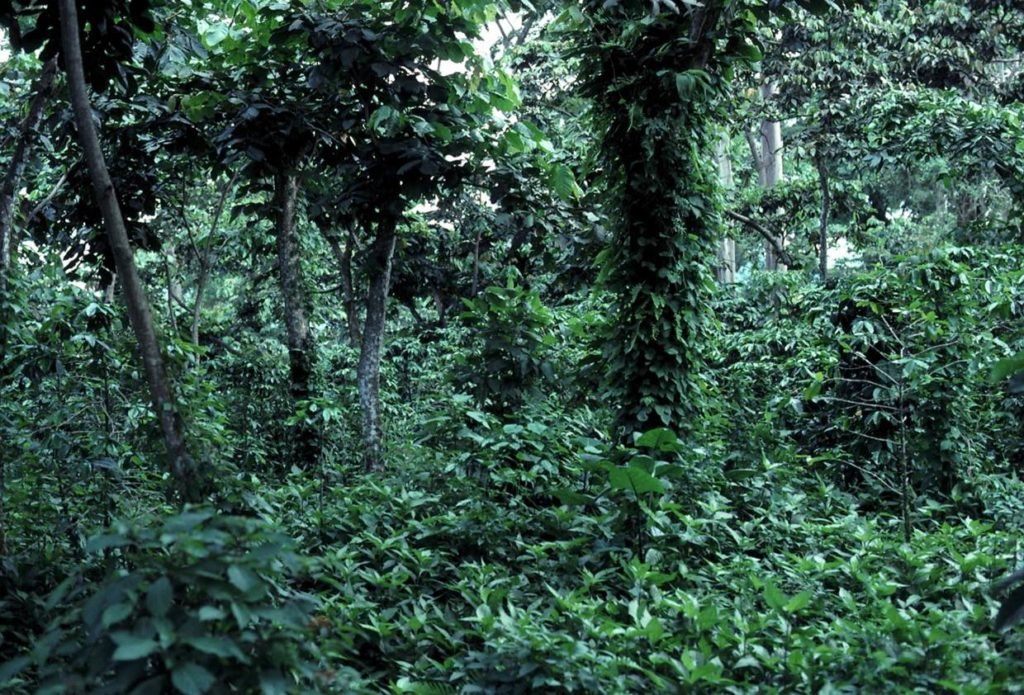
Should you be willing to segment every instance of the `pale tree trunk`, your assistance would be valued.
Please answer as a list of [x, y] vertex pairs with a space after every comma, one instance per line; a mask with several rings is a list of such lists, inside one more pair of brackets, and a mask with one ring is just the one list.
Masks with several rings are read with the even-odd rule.
[[100, 208], [108, 241], [122, 285], [129, 318], [138, 343], [154, 409], [159, 422], [167, 452], [170, 471], [182, 498], [187, 501], [199, 501], [205, 497], [208, 482], [204, 471], [199, 468], [188, 451], [181, 421], [176, 411], [172, 390], [166, 375], [158, 337], [146, 293], [136, 267], [126, 227], [101, 149], [97, 132], [92, 120], [92, 108], [87, 92], [82, 60], [75, 0], [60, 0], [60, 13], [64, 60], [79, 139], [84, 153], [95, 195]]
[[365, 323], [362, 338], [361, 352], [357, 370], [358, 391], [362, 417], [362, 432], [364, 451], [364, 468], [369, 471], [383, 470], [383, 434], [381, 422], [379, 384], [381, 357], [386, 320], [387, 303], [396, 239], [397, 220], [387, 220], [379, 223], [367, 263], [369, 281]]
[[[780, 122], [765, 119], [762, 123], [760, 129], [760, 146], [759, 177], [762, 187], [770, 189], [783, 180], [783, 144]], [[774, 247], [766, 242], [765, 247], [765, 269], [770, 270], [785, 270], [785, 265], [781, 263]], [[768, 83], [761, 87], [761, 97], [766, 104], [776, 92], [773, 84]]]
[[[315, 358], [315, 348], [309, 322], [309, 303], [303, 280], [298, 239], [295, 228], [296, 207], [298, 190], [298, 175], [292, 168], [277, 174], [275, 179], [274, 205], [276, 212], [276, 237], [278, 260], [278, 274], [284, 306], [289, 355], [290, 377], [290, 394], [295, 404], [310, 398]], [[303, 465], [313, 465], [319, 456], [319, 438], [315, 427], [303, 420], [296, 424], [292, 432], [295, 455], [298, 462]]]
[[828, 230], [831, 201], [829, 181], [829, 172], [822, 156], [818, 154], [815, 159], [817, 169], [819, 177], [819, 185], [822, 197], [819, 226], [819, 272], [822, 283], [826, 282], [828, 269]]
[[[717, 277], [720, 284], [726, 285], [735, 283], [736, 265], [736, 247], [735, 240], [728, 236], [724, 236], [718, 241], [717, 256]], [[732, 164], [729, 152], [729, 138], [727, 132], [722, 134], [716, 146], [716, 158], [718, 163], [719, 181], [723, 189], [731, 189], [733, 185], [733, 175]]]

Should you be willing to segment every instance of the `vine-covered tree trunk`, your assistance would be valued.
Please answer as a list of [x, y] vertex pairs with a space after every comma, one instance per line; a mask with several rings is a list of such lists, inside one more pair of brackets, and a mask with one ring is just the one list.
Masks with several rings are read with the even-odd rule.
[[[276, 239], [278, 259], [278, 274], [284, 306], [289, 356], [290, 378], [290, 395], [295, 403], [310, 398], [315, 359], [315, 348], [309, 322], [309, 301], [304, 285], [295, 220], [298, 189], [298, 176], [294, 170], [289, 169], [275, 175], [274, 207], [276, 212]], [[318, 459], [320, 444], [317, 429], [303, 420], [294, 427], [292, 434], [296, 461], [302, 465], [310, 465]]]
[[181, 421], [177, 413], [171, 387], [166, 375], [155, 325], [145, 289], [139, 276], [118, 200], [105, 163], [97, 132], [92, 120], [92, 110], [86, 87], [79, 37], [79, 29], [75, 0], [61, 0], [60, 5], [62, 41], [65, 67], [80, 141], [118, 274], [121, 279], [130, 322], [138, 343], [154, 409], [160, 425], [168, 455], [169, 467], [181, 497], [187, 501], [200, 501], [206, 494], [208, 482], [205, 472], [198, 467], [187, 448]]
[[367, 263], [369, 278], [365, 323], [362, 335], [361, 352], [357, 370], [357, 381], [362, 419], [362, 434], [364, 450], [364, 467], [369, 471], [381, 470], [384, 466], [383, 453], [383, 436], [380, 410], [379, 377], [386, 318], [387, 303], [396, 237], [397, 220], [380, 221]]
[[714, 47], [713, 36], [723, 6], [713, 0], [679, 13], [664, 12], [651, 17], [649, 3], [636, 0], [598, 9], [585, 36], [583, 71], [587, 93], [594, 99], [596, 113], [603, 127], [602, 148], [606, 168], [615, 185], [614, 243], [607, 253], [604, 280], [615, 295], [614, 314], [605, 350], [609, 391], [618, 406], [617, 428], [621, 434], [656, 427], [687, 430], [705, 397], [699, 384], [700, 345], [707, 331], [706, 298], [713, 285], [711, 269], [719, 220], [709, 132], [714, 89], [705, 72]]

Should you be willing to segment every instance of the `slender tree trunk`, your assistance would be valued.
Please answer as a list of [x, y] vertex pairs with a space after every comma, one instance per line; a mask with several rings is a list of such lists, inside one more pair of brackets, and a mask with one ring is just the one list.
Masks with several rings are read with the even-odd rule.
[[192, 315], [190, 335], [192, 344], [199, 345], [199, 334], [202, 306], [211, 268], [214, 262], [211, 241], [215, 234], [228, 196], [232, 189], [239, 175], [237, 170], [222, 190], [212, 219], [206, 245], [202, 253], [193, 242], [193, 252], [195, 253], [200, 272], [198, 277]]
[[379, 379], [391, 270], [396, 241], [397, 220], [387, 220], [379, 224], [367, 264], [370, 277], [366, 305], [366, 316], [360, 358], [357, 370], [357, 378], [360, 404], [362, 415], [362, 433], [364, 449], [364, 468], [369, 471], [383, 470], [383, 436], [380, 411]]
[[354, 245], [354, 238], [350, 232], [348, 240], [343, 247], [337, 236], [332, 232], [324, 230], [323, 234], [329, 245], [338, 264], [350, 345], [355, 348], [359, 348], [362, 341], [357, 303], [355, 297], [352, 268], [352, 253]]
[[[53, 95], [57, 61], [56, 55], [45, 64], [41, 73], [32, 86], [32, 98], [27, 115], [22, 124], [16, 144], [0, 187], [0, 374], [6, 361], [9, 338], [8, 320], [9, 288], [9, 278], [16, 251], [13, 226], [15, 210], [15, 198], [27, 164], [31, 141], [41, 119], [46, 104]], [[0, 553], [4, 544], [4, 527], [3, 502], [4, 488], [2, 470], [0, 470]]]
[[823, 158], [820, 154], [816, 158], [816, 165], [819, 177], [819, 184], [822, 197], [819, 228], [819, 268], [820, 278], [823, 283], [827, 280], [828, 264], [828, 230], [831, 202], [828, 170]]
[[[723, 236], [718, 242], [717, 256], [718, 260], [717, 273], [719, 284], [726, 285], [735, 283], [736, 263], [736, 247], [735, 240], [727, 236]], [[723, 132], [716, 146], [716, 158], [718, 162], [719, 181], [723, 189], [731, 189], [733, 185], [733, 175], [732, 164], [728, 149], [729, 139], [728, 135]]]
[[[759, 169], [760, 182], [763, 187], [770, 189], [783, 180], [783, 145], [780, 121], [766, 120], [762, 122], [760, 130], [761, 162]], [[767, 270], [785, 270], [785, 265], [781, 264], [774, 248], [769, 244], [765, 244], [765, 266]], [[770, 83], [761, 86], [761, 97], [767, 103], [775, 93], [775, 86]]]
[[188, 501], [200, 501], [205, 495], [208, 483], [205, 473], [197, 465], [188, 451], [181, 421], [177, 414], [171, 388], [165, 372], [159, 341], [145, 289], [138, 274], [124, 221], [102, 152], [97, 132], [92, 120], [92, 110], [86, 87], [79, 38], [79, 29], [75, 0], [60, 0], [60, 10], [64, 60], [79, 139], [84, 152], [95, 195], [101, 211], [108, 240], [122, 284], [129, 318], [138, 343], [154, 409], [159, 422], [167, 451], [169, 467], [182, 498]]
[[26, 117], [22, 124], [19, 135], [0, 190], [0, 298], [5, 297], [5, 284], [13, 254], [12, 234], [15, 205], [15, 197], [27, 164], [29, 149], [34, 132], [40, 121], [46, 104], [52, 96], [58, 57], [54, 56], [45, 65], [42, 72], [32, 86], [33, 97]]
[[[276, 227], [276, 237], [278, 260], [278, 274], [284, 305], [290, 365], [290, 394], [295, 404], [310, 398], [315, 358], [315, 347], [309, 323], [309, 303], [303, 280], [298, 240], [295, 229], [295, 220], [298, 189], [298, 175], [293, 169], [276, 174], [275, 180], [274, 206], [277, 214]], [[315, 427], [301, 421], [294, 428], [292, 434], [296, 459], [300, 465], [313, 465], [319, 456], [319, 438]]]

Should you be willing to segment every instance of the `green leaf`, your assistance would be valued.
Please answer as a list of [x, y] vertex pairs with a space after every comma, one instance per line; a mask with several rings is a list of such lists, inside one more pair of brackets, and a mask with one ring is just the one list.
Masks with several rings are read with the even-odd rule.
[[776, 611], [783, 610], [787, 600], [785, 595], [772, 581], [767, 581], [764, 587], [764, 598], [769, 607]]
[[563, 200], [570, 201], [582, 197], [583, 193], [576, 181], [573, 173], [569, 167], [563, 164], [557, 164], [552, 168], [550, 176], [550, 184], [557, 196]]
[[290, 691], [290, 684], [288, 679], [279, 671], [265, 671], [260, 674], [260, 688], [262, 695], [287, 695]]
[[27, 656], [21, 656], [0, 664], [0, 684], [7, 684], [31, 663], [31, 658]]
[[663, 493], [665, 489], [662, 483], [644, 470], [634, 467], [619, 467], [611, 470], [609, 478], [612, 489], [631, 490], [637, 494], [650, 493]]
[[995, 363], [992, 368], [989, 379], [991, 383], [997, 383], [1008, 377], [1016, 374], [1024, 370], [1024, 350], [1010, 357], [1002, 359]]
[[593, 498], [568, 488], [557, 488], [551, 490], [551, 494], [563, 504], [569, 506], [580, 506], [585, 505], [591, 502]]
[[199, 621], [204, 622], [220, 620], [226, 617], [226, 612], [218, 607], [206, 605], [200, 608], [198, 613]]
[[151, 639], [138, 639], [128, 642], [123, 643], [113, 652], [112, 659], [115, 661], [131, 661], [147, 657], [155, 652], [159, 649], [158, 643]]
[[101, 619], [103, 627], [108, 628], [126, 618], [132, 613], [134, 606], [130, 603], [116, 603], [106, 608], [103, 612]]
[[665, 428], [655, 428], [644, 433], [635, 441], [635, 446], [654, 449], [660, 452], [680, 451], [682, 445], [677, 436], [672, 430]]
[[204, 653], [225, 658], [233, 658], [243, 663], [249, 663], [249, 658], [245, 655], [231, 638], [224, 636], [202, 636], [198, 637], [187, 637], [181, 641]]
[[89, 539], [86, 545], [86, 553], [93, 554], [112, 547], [120, 547], [130, 544], [131, 540], [124, 536], [119, 534], [102, 534]]
[[202, 695], [213, 686], [216, 680], [214, 676], [201, 665], [191, 662], [186, 662], [175, 667], [171, 675], [172, 682], [178, 692], [188, 695]]
[[151, 615], [158, 617], [162, 617], [166, 615], [173, 601], [173, 588], [169, 579], [165, 575], [152, 583], [149, 588], [146, 595], [146, 605]]
[[802, 591], [791, 598], [784, 607], [785, 612], [790, 613], [794, 613], [804, 608], [810, 603], [811, 595], [809, 591]]
[[249, 569], [235, 565], [231, 565], [227, 572], [230, 583], [244, 593], [247, 593], [261, 586], [260, 578]]

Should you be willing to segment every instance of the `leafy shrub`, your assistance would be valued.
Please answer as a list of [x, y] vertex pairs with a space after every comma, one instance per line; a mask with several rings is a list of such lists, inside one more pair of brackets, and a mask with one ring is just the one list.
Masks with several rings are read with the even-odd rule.
[[0, 682], [20, 675], [23, 688], [31, 684], [41, 693], [152, 693], [177, 692], [185, 695], [236, 692], [286, 693], [314, 689], [313, 670], [303, 646], [315, 601], [287, 587], [287, 582], [300, 571], [300, 562], [288, 539], [254, 518], [218, 516], [211, 510], [190, 510], [169, 518], [116, 524], [110, 532], [90, 538], [87, 551], [117, 565], [100, 584], [92, 585], [84, 572], [70, 576], [50, 596], [46, 604], [55, 615], [30, 652], [3, 665]]

